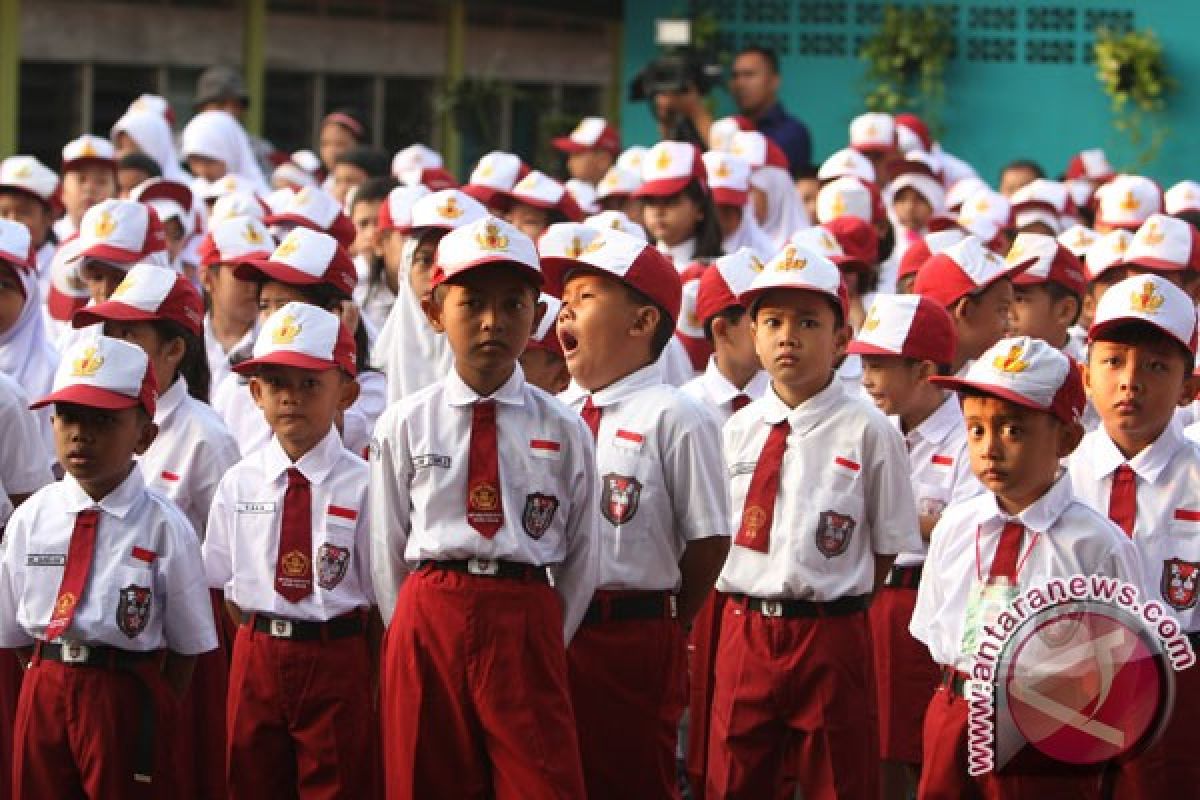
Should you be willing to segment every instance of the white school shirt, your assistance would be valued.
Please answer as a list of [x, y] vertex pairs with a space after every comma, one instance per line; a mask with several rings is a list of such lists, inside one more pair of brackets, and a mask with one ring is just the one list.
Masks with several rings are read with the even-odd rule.
[[[21, 386], [7, 374], [0, 372], [0, 427], [3, 431], [3, 445], [0, 449], [0, 484], [3, 488], [4, 503], [8, 495], [29, 494], [53, 481], [50, 456], [45, 449], [45, 442], [39, 419], [29, 408], [29, 400]], [[0, 516], [0, 529], [4, 525], [7, 515]]]
[[1126, 462], [1136, 475], [1136, 512], [1133, 540], [1139, 554], [1143, 571], [1140, 587], [1143, 597], [1158, 600], [1173, 611], [1186, 632], [1200, 631], [1200, 617], [1196, 609], [1200, 578], [1200, 445], [1185, 437], [1178, 422], [1172, 421], [1157, 440], [1127, 461], [1102, 427], [1086, 435], [1068, 462], [1075, 495], [1102, 515], [1107, 516], [1114, 471]]
[[216, 389], [231, 372], [231, 358], [245, 359], [249, 358], [257, 335], [257, 324], [253, 325], [231, 350], [226, 352], [213, 332], [210, 315], [206, 315], [203, 322], [203, 335], [206, 354], [211, 376], [210, 386]]
[[769, 375], [765, 370], [761, 370], [753, 376], [744, 388], [740, 389], [733, 385], [719, 369], [714, 356], [710, 356], [706, 369], [702, 374], [680, 387], [681, 391], [703, 404], [707, 409], [714, 413], [718, 426], [722, 426], [734, 414], [732, 403], [737, 396], [744, 394], [751, 400], [759, 399], [766, 390], [770, 381]]
[[[258, 612], [295, 620], [323, 622], [375, 603], [371, 583], [366, 462], [344, 448], [334, 428], [321, 441], [294, 463], [273, 436], [266, 445], [234, 466], [221, 481], [214, 498], [203, 549], [204, 566], [211, 588], [224, 590], [225, 597], [247, 614]], [[313, 593], [294, 604], [275, 591], [275, 575], [287, 483], [287, 470], [294, 466], [310, 481]]]
[[590, 432], [582, 420], [550, 395], [527, 383], [518, 363], [508, 381], [491, 395], [496, 404], [498, 466], [503, 519], [501, 527], [489, 540], [465, 521], [470, 436], [474, 402], [482, 398], [453, 370], [444, 379], [391, 405], [378, 422], [370, 457], [372, 537], [375, 590], [384, 619], [390, 620], [404, 575], [424, 560], [485, 559], [554, 566], [554, 586], [564, 601], [564, 631], [567, 641], [574, 634], [593, 595], [597, 576], [597, 516], [594, 509], [597, 482]]
[[662, 382], [674, 387], [681, 387], [695, 378], [697, 374], [686, 349], [678, 337], [673, 335], [664, 348], [657, 362], [662, 374]]
[[135, 467], [120, 485], [96, 503], [70, 475], [40, 490], [14, 512], [7, 526], [0, 563], [0, 648], [24, 647], [43, 637], [60, 587], [77, 513], [89, 509], [100, 509], [93, 559], [82, 598], [62, 639], [74, 643], [111, 646], [130, 651], [147, 651], [165, 648], [190, 656], [217, 648], [213, 615], [197, 537], [184, 516], [169, 499], [144, 485], [141, 471]]
[[216, 412], [189, 394], [186, 380], [181, 376], [158, 398], [154, 419], [158, 432], [152, 444], [138, 460], [147, 485], [161, 492], [177, 504], [202, 540], [205, 534], [210, 507], [220, 480], [240, 458], [238, 444]]
[[[602, 413], [596, 445], [598, 530], [601, 549], [598, 589], [678, 591], [682, 581], [679, 562], [689, 542], [716, 536], [728, 536], [728, 497], [721, 469], [718, 425], [700, 402], [664, 382], [657, 365], [649, 365], [590, 395]], [[577, 415], [588, 395], [573, 383], [563, 395]]]
[[732, 530], [737, 531], [754, 471], [772, 426], [786, 418], [791, 424], [780, 475], [780, 489], [775, 504], [767, 554], [734, 544], [716, 585], [719, 591], [772, 599], [789, 598], [826, 602], [844, 597], [869, 594], [874, 587], [875, 555], [919, 550], [920, 545], [916, 515], [902, 437], [881, 412], [848, 391], [835, 377], [826, 388], [794, 408], [789, 408], [770, 387], [762, 398], [736, 413], [723, 428], [723, 453], [730, 485]]
[[[972, 472], [966, 438], [966, 429], [958, 395], [947, 391], [941, 405], [924, 421], [904, 436], [909, 458], [910, 481], [919, 514], [939, 514], [949, 505], [962, 502], [984, 491], [983, 487]], [[903, 567], [919, 565], [925, 561], [927, 546], [922, 539], [922, 546], [919, 551], [903, 552], [897, 555], [895, 565]], [[893, 416], [889, 420], [899, 429], [899, 417]]]
[[[1015, 519], [1001, 510], [993, 493], [985, 492], [965, 502], [947, 508], [934, 530], [909, 629], [912, 635], [927, 646], [935, 662], [969, 673], [975, 656], [962, 653], [967, 606], [975, 584], [988, 576], [1004, 524]], [[1071, 476], [1062, 473], [1048, 491], [1014, 518], [1026, 527], [1019, 555], [1016, 588], [1021, 591], [1044, 584], [1048, 579], [1087, 575], [1115, 577], [1137, 585], [1141, 575], [1138, 555], [1133, 545], [1113, 523], [1074, 496]]]

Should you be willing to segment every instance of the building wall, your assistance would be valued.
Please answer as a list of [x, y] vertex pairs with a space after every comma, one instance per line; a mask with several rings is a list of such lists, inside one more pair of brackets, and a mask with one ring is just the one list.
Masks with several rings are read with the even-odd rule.
[[[1102, 91], [1089, 56], [1095, 27], [1153, 29], [1164, 45], [1169, 70], [1179, 82], [1166, 117], [1171, 133], [1157, 161], [1140, 169], [1167, 183], [1197, 173], [1191, 149], [1200, 112], [1200, 87], [1191, 77], [1200, 73], [1200, 3], [1171, 0], [1082, 0], [1054, 3], [1035, 0], [963, 0], [938, 6], [954, 23], [958, 51], [948, 66], [942, 140], [945, 146], [976, 164], [986, 178], [994, 182], [1001, 165], [1016, 157], [1032, 157], [1056, 174], [1074, 152], [1089, 146], [1103, 146], [1117, 167], [1136, 168], [1133, 148], [1112, 127], [1107, 98]], [[884, 3], [839, 0], [711, 0], [690, 5], [709, 9], [719, 22], [722, 46], [730, 53], [753, 41], [773, 46], [781, 55], [784, 106], [807, 123], [814, 138], [814, 158], [818, 160], [845, 144], [849, 119], [864, 110], [863, 63], [856, 58], [857, 42], [871, 33]], [[626, 0], [623, 77], [626, 82], [655, 54], [653, 19], [674, 16], [689, 5], [670, 0]], [[631, 143], [650, 143], [657, 135], [646, 105], [625, 102], [622, 118], [624, 132]], [[721, 112], [732, 109], [724, 91], [717, 94]]]

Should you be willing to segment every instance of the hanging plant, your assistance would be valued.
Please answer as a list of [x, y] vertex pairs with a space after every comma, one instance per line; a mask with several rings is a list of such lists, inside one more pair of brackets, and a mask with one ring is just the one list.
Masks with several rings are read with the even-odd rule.
[[1137, 165], [1144, 166], [1155, 159], [1169, 132], [1162, 115], [1167, 106], [1167, 96], [1178, 84], [1167, 72], [1162, 46], [1151, 31], [1118, 34], [1101, 28], [1097, 33], [1094, 51], [1097, 78], [1109, 99], [1116, 129], [1127, 136], [1135, 149], [1139, 150]]
[[868, 110], [892, 112], [908, 109], [918, 110], [930, 125], [935, 128], [938, 112], [945, 99], [944, 75], [946, 64], [955, 50], [951, 20], [932, 6], [900, 7], [888, 5], [884, 8], [882, 21], [878, 30], [863, 42], [858, 56], [867, 63], [865, 101]]
[[500, 146], [502, 109], [506, 96], [519, 94], [511, 85], [492, 78], [472, 78], [444, 83], [434, 97], [434, 107], [437, 114], [449, 114], [460, 131], [473, 133], [485, 148], [494, 149]]

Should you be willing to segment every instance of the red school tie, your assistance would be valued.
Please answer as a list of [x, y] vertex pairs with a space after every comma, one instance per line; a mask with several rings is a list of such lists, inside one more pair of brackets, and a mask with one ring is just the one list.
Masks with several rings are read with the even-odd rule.
[[93, 559], [99, 515], [99, 509], [89, 509], [77, 513], [70, 541], [63, 574], [51, 618], [44, 632], [45, 641], [51, 641], [57, 638], [70, 626], [76, 609], [82, 601], [84, 589]]
[[1136, 515], [1136, 475], [1128, 464], [1121, 464], [1113, 474], [1108, 513], [1108, 517], [1121, 528], [1127, 536], [1132, 537], [1135, 525]]
[[496, 407], [494, 401], [482, 400], [475, 403], [473, 408], [468, 460], [466, 515], [468, 523], [486, 538], [491, 539], [502, 526], [503, 514], [499, 475], [496, 423]]
[[1002, 530], [994, 559], [993, 559], [989, 575], [989, 582], [1003, 577], [1015, 584], [1017, 576], [1019, 556], [1025, 527], [1019, 522], [1011, 521], [1005, 524]]
[[791, 430], [790, 424], [786, 419], [773, 425], [764, 445], [754, 470], [744, 506], [740, 525], [735, 540], [736, 545], [764, 553], [768, 553], [773, 515], [779, 484], [783, 457], [786, 450], [787, 438]]
[[733, 412], [739, 411], [751, 403], [751, 398], [743, 393], [739, 393], [733, 398], [731, 403]]
[[592, 397], [588, 396], [585, 401], [581, 411], [581, 416], [591, 431], [594, 439], [598, 440], [598, 432], [603, 411], [593, 403]]
[[308, 480], [296, 467], [287, 469], [287, 488], [285, 492], [276, 567], [275, 588], [278, 593], [291, 603], [297, 603], [313, 593], [311, 520], [311, 488]]

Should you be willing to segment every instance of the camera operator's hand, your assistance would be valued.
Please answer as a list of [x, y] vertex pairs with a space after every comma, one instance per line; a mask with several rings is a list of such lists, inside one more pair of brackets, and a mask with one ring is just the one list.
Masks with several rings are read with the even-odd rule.
[[656, 115], [659, 125], [660, 135], [663, 139], [672, 137], [677, 121], [682, 118], [690, 122], [701, 137], [703, 146], [707, 148], [708, 132], [714, 120], [706, 105], [704, 96], [690, 83], [685, 90], [677, 92], [661, 92], [654, 97]]

